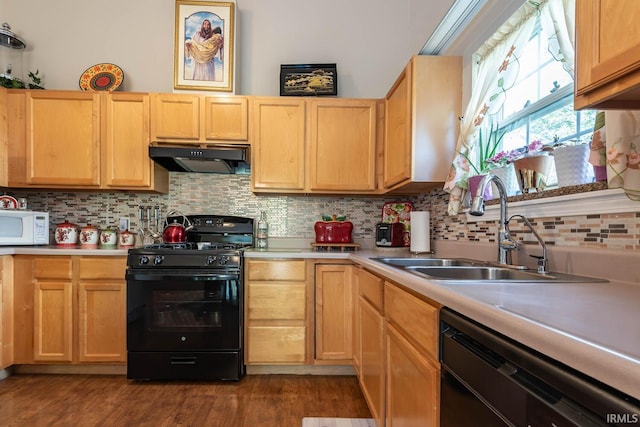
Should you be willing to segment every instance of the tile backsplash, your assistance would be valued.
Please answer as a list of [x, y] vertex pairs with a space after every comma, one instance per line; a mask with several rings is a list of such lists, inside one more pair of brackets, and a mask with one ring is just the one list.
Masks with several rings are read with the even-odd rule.
[[[170, 190], [168, 194], [40, 191], [36, 190], [7, 190], [5, 194], [27, 198], [29, 209], [50, 211], [52, 233], [56, 225], [67, 220], [81, 226], [90, 223], [99, 227], [118, 226], [119, 218], [129, 218], [132, 231], [138, 230], [138, 206], [160, 206], [162, 218], [168, 211], [177, 209], [186, 214], [200, 214], [205, 213], [242, 216], [258, 218], [262, 209], [266, 211], [272, 237], [314, 238], [313, 224], [324, 214], [343, 214], [354, 224], [353, 238], [358, 239], [374, 239], [375, 225], [381, 218], [383, 204], [390, 201], [412, 201], [415, 210], [430, 210], [432, 238], [436, 240], [462, 240], [492, 242], [497, 238], [495, 221], [467, 223], [465, 215], [447, 216], [448, 194], [441, 190], [436, 190], [417, 196], [385, 198], [379, 197], [280, 195], [255, 195], [250, 190], [250, 176], [183, 173], [170, 172]], [[599, 248], [640, 249], [640, 204], [638, 213], [574, 216], [568, 217], [532, 218], [532, 224], [546, 243], [563, 246], [585, 246]], [[535, 244], [533, 235], [516, 224], [512, 229], [517, 237], [527, 243]]]

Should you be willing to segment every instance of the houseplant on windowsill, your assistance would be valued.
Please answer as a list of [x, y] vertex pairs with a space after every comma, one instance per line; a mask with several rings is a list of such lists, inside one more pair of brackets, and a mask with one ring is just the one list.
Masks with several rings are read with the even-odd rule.
[[[477, 187], [482, 179], [488, 172], [497, 167], [495, 163], [490, 162], [489, 159], [494, 158], [501, 143], [506, 131], [500, 130], [497, 123], [494, 128], [493, 123], [489, 128], [489, 134], [485, 141], [483, 137], [483, 129], [479, 128], [477, 144], [471, 149], [473, 150], [459, 153], [463, 156], [470, 166], [469, 175], [467, 179], [469, 192], [473, 196], [477, 192]], [[490, 200], [492, 196], [491, 186], [487, 186], [484, 196], [486, 200]]]

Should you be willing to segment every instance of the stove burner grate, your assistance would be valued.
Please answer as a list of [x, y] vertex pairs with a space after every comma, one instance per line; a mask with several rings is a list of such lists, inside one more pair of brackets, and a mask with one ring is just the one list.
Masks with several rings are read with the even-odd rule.
[[145, 245], [143, 249], [174, 249], [178, 250], [183, 249], [196, 249], [196, 245], [191, 242], [183, 242], [179, 243], [161, 243]]

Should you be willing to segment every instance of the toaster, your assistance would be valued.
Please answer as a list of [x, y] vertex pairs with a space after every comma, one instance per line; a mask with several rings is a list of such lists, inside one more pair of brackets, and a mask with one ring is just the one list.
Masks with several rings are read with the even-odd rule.
[[376, 246], [381, 247], [400, 247], [404, 246], [403, 236], [404, 232], [404, 224], [397, 222], [392, 223], [378, 223], [376, 226]]

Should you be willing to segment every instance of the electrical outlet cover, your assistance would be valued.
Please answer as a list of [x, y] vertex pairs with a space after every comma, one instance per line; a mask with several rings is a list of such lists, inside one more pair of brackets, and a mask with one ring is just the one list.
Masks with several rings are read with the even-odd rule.
[[120, 218], [119, 223], [119, 229], [120, 231], [124, 231], [129, 229], [129, 219], [127, 218]]

